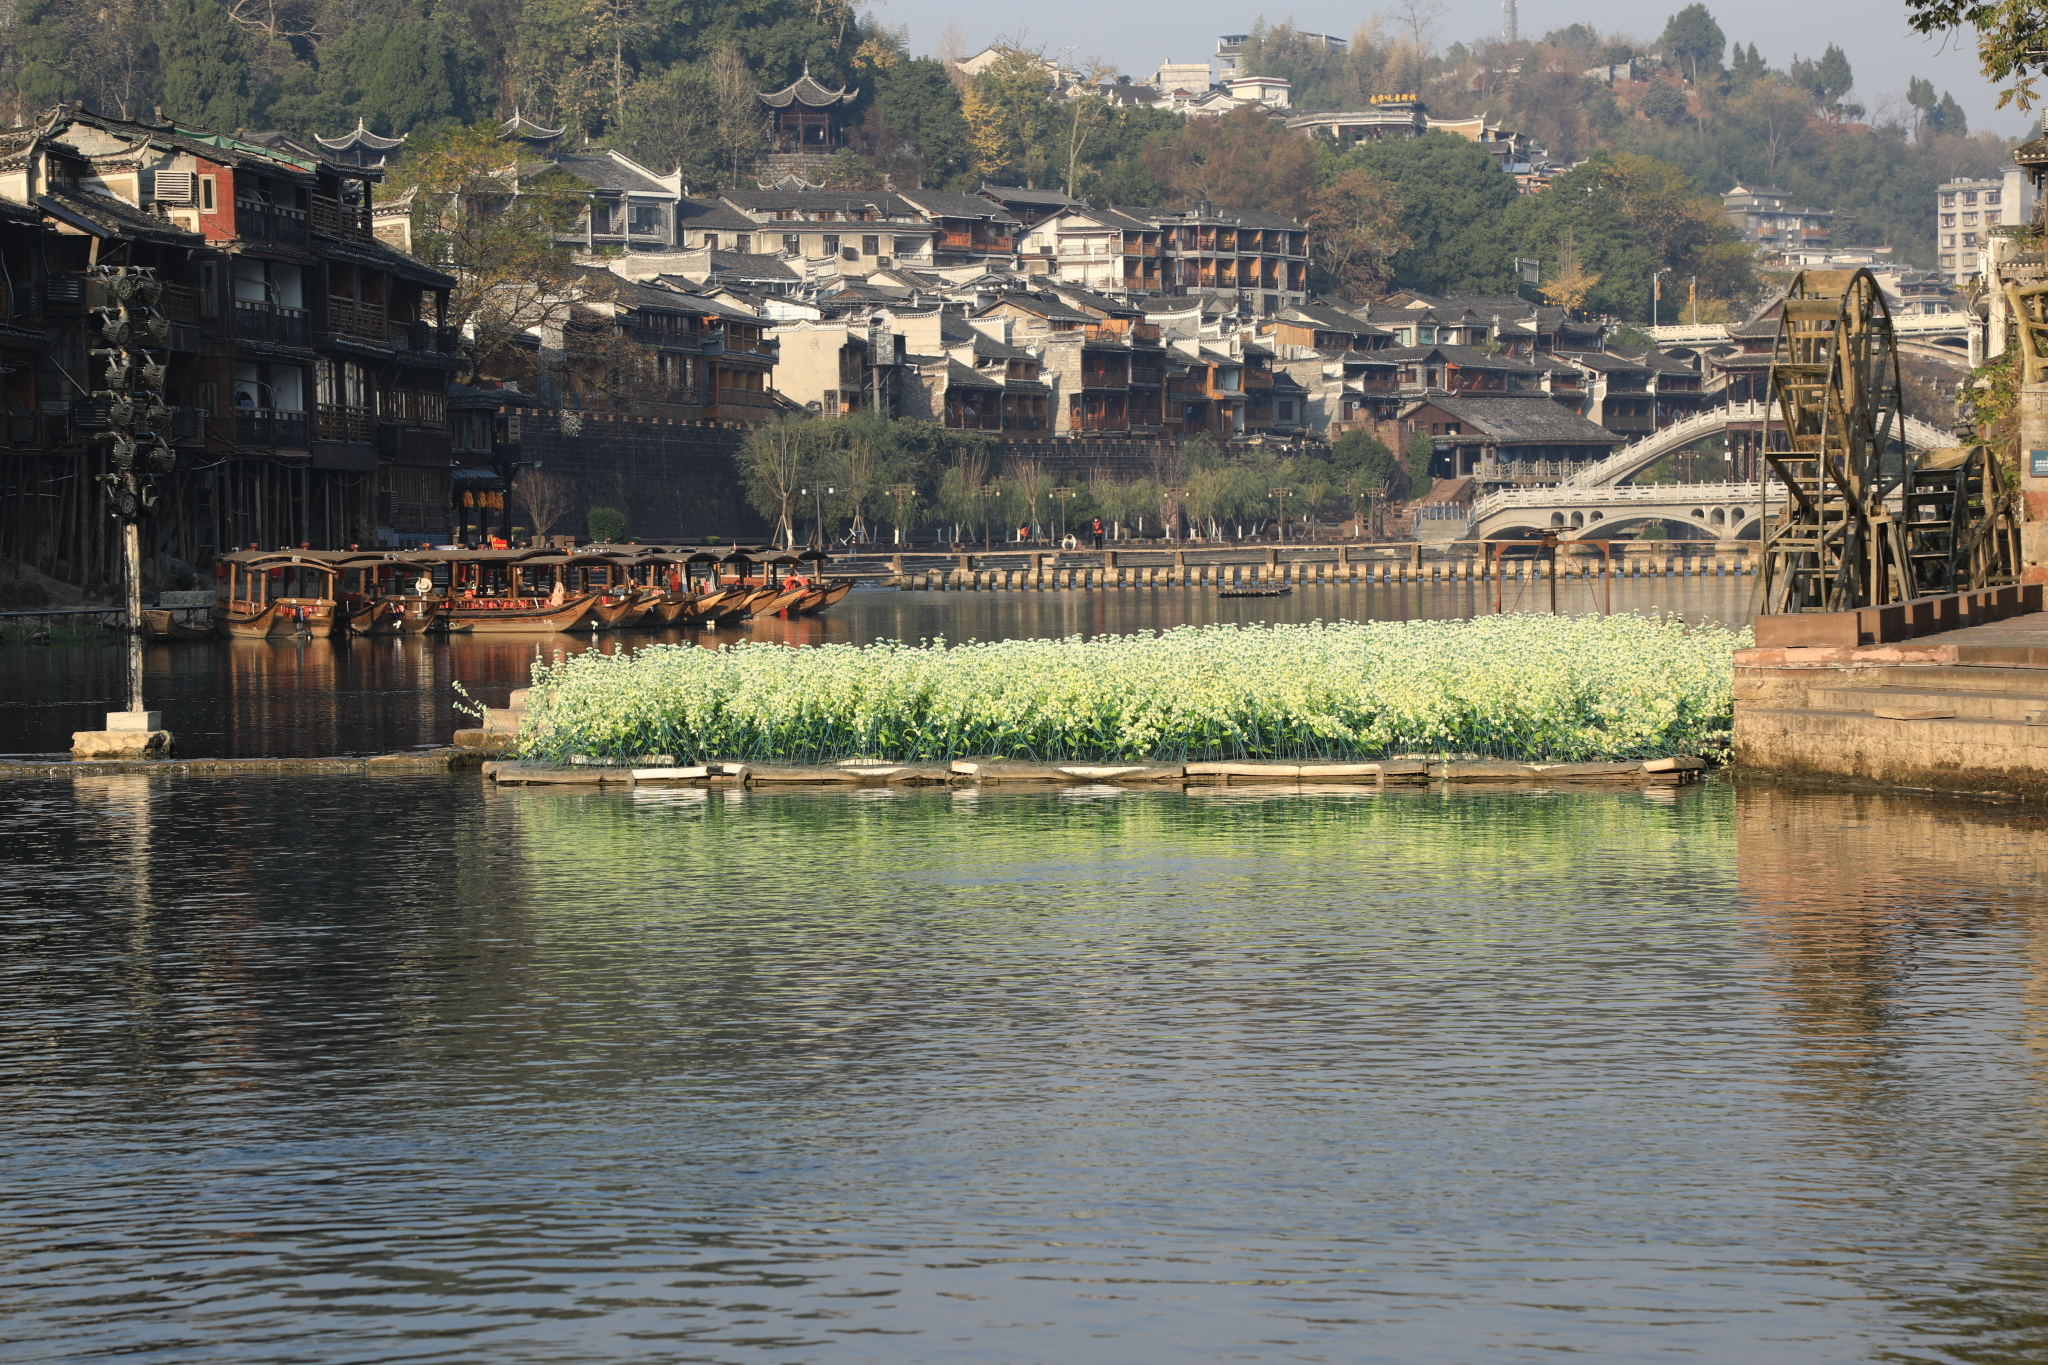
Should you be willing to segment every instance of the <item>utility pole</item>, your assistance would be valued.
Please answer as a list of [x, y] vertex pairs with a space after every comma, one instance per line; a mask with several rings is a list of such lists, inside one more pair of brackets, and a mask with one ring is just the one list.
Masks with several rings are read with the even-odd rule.
[[142, 645], [140, 521], [154, 515], [160, 502], [156, 481], [174, 471], [177, 456], [169, 441], [175, 413], [164, 401], [167, 363], [149, 352], [167, 345], [169, 318], [158, 308], [164, 288], [150, 267], [96, 266], [92, 283], [105, 301], [91, 309], [99, 317], [105, 346], [91, 352], [106, 365], [106, 386], [91, 395], [107, 403], [111, 471], [97, 476], [110, 514], [121, 528], [127, 710], [108, 714], [106, 731], [75, 734], [73, 753], [80, 757], [162, 757], [170, 751], [171, 735], [160, 728], [158, 713], [145, 710]]
[[1652, 324], [1653, 330], [1657, 325], [1657, 307], [1660, 296], [1661, 287], [1660, 283], [1662, 275], [1670, 273], [1671, 268], [1667, 267], [1653, 271], [1652, 279]]

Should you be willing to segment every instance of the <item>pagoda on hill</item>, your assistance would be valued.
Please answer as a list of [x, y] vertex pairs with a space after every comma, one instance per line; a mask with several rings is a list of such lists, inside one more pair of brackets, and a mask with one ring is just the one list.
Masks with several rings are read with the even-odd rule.
[[339, 139], [314, 136], [326, 158], [334, 163], [366, 169], [382, 169], [393, 152], [405, 144], [405, 137], [384, 137], [370, 132], [359, 116], [358, 127]]
[[772, 150], [778, 154], [830, 155], [845, 146], [845, 132], [851, 108], [859, 93], [858, 88], [828, 89], [812, 77], [806, 65], [802, 76], [780, 91], [759, 93], [759, 98], [773, 119]]

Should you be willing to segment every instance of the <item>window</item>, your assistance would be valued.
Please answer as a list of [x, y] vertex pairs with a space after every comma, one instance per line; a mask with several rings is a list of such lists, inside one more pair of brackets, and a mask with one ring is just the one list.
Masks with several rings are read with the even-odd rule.
[[1966, 205], [1973, 205], [1977, 203], [1977, 196], [1975, 192], [1965, 192], [1963, 195], [1963, 203]]
[[861, 239], [861, 245], [860, 250], [862, 254], [871, 257], [879, 254], [879, 237], [874, 235], [864, 235]]
[[751, 254], [752, 248], [752, 233], [737, 233], [735, 237], [734, 250], [742, 254]]
[[662, 213], [660, 204], [644, 203], [631, 203], [629, 207], [629, 231], [631, 235], [648, 236], [660, 236], [662, 229]]
[[1945, 207], [1954, 207], [1956, 200], [1956, 196], [1952, 193], [1945, 193], [1941, 195], [1941, 204]]
[[1941, 223], [1943, 227], [1953, 227], [1956, 223], [1956, 215], [1952, 214], [1944, 214], [1941, 218]]
[[1943, 267], [1953, 267], [1955, 259], [1953, 255], [1944, 255], [1940, 257], [1940, 262]]
[[199, 178], [199, 206], [202, 213], [214, 213], [217, 209], [217, 177], [212, 175], [204, 175]]
[[801, 238], [799, 234], [791, 233], [782, 234], [782, 249], [785, 255], [792, 256], [801, 256]]
[[1964, 226], [1973, 226], [1977, 225], [1979, 219], [1979, 215], [1975, 213], [1966, 213], [1961, 216]]
[[823, 255], [830, 257], [836, 257], [840, 249], [840, 237], [836, 234], [827, 234], [822, 236], [821, 242]]
[[1977, 234], [1973, 233], [1964, 233], [1962, 243], [1963, 247], [1971, 247], [1976, 245]]
[[707, 232], [702, 234], [701, 243], [705, 249], [714, 250], [719, 249], [719, 237], [717, 233]]
[[2001, 202], [2001, 191], [1990, 191], [1985, 194], [1983, 202], [1987, 205], [1999, 205]]
[[216, 382], [209, 381], [194, 384], [191, 390], [193, 406], [206, 416], [214, 416], [219, 412], [218, 387]]
[[1953, 247], [1955, 244], [1955, 238], [1953, 234], [1943, 236], [1942, 245], [1946, 247]]

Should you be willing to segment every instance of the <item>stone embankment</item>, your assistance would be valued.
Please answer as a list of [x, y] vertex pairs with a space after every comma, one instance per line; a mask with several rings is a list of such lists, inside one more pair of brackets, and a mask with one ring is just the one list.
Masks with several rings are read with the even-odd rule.
[[1758, 647], [1735, 653], [1733, 758], [1746, 771], [2048, 801], [2048, 614], [2042, 614], [2040, 586], [1989, 590], [1835, 616], [1757, 618]]
[[[1329, 584], [1491, 581], [1494, 571], [1493, 551], [1476, 541], [1426, 545], [1409, 543], [1079, 550], [1017, 548], [983, 552], [835, 556], [827, 572], [906, 590], [961, 591], [1263, 586]], [[1565, 543], [1558, 552], [1556, 573], [1562, 578], [1602, 577], [1629, 578], [1747, 575], [1754, 570], [1755, 543], [1738, 541], [1644, 542], [1615, 545], [1605, 560], [1596, 548]], [[1547, 579], [1552, 567], [1529, 550], [1509, 553], [1500, 563], [1503, 579]]]

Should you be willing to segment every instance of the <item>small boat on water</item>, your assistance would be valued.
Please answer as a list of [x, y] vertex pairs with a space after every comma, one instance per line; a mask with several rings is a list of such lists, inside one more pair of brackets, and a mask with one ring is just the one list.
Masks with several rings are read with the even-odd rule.
[[1273, 598], [1290, 596], [1292, 591], [1291, 585], [1279, 585], [1268, 587], [1241, 587], [1220, 589], [1217, 595], [1221, 598]]
[[439, 627], [452, 632], [495, 634], [569, 631], [585, 625], [593, 616], [600, 589], [582, 582], [576, 556], [532, 550], [455, 551], [418, 552], [418, 558], [446, 566], [447, 596]]
[[335, 561], [340, 573], [336, 624], [351, 634], [382, 636], [423, 633], [441, 626], [447, 599], [437, 591], [432, 564], [395, 552], [350, 555]]
[[335, 584], [339, 571], [316, 551], [250, 551], [226, 553], [216, 562], [217, 596], [210, 615], [217, 633], [233, 638], [307, 637], [328, 638], [335, 627], [337, 612]]

